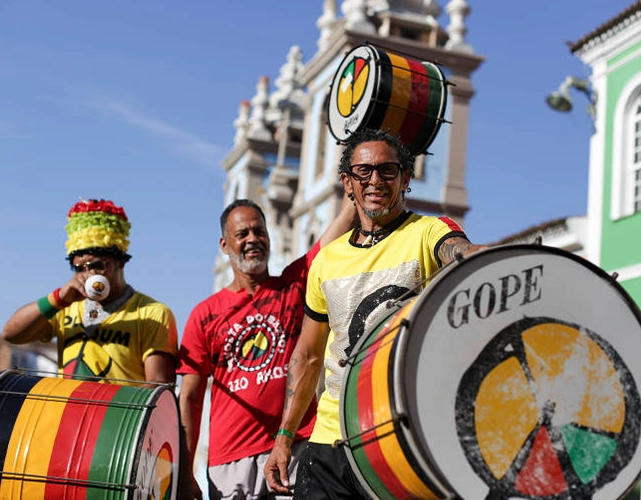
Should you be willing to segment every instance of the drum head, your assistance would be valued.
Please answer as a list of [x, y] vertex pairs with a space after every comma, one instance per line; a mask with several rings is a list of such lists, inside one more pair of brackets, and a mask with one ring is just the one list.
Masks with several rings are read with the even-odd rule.
[[379, 84], [379, 77], [378, 53], [372, 47], [362, 45], [355, 48], [345, 56], [334, 76], [330, 91], [328, 115], [330, 132], [340, 142], [345, 141], [352, 133], [361, 128], [368, 122], [373, 110], [372, 101], [378, 90]]
[[637, 358], [641, 348], [641, 313], [623, 289], [600, 269], [579, 257], [553, 248], [529, 245], [493, 248], [474, 254], [438, 275], [421, 296], [410, 318], [411, 334], [400, 338], [401, 361], [394, 381], [398, 413], [408, 414], [410, 441], [416, 442], [420, 454], [451, 483], [452, 494], [470, 500], [521, 498], [535, 499], [588, 498], [607, 500], [622, 497], [638, 479], [641, 470], [640, 423], [641, 400], [639, 394], [641, 366]]
[[137, 488], [133, 498], [175, 499], [177, 494], [179, 465], [180, 437], [178, 411], [176, 399], [172, 391], [167, 388], [161, 387], [155, 390], [144, 416], [140, 423], [139, 432], [139, 439], [136, 447], [137, 455], [132, 468], [132, 479]]

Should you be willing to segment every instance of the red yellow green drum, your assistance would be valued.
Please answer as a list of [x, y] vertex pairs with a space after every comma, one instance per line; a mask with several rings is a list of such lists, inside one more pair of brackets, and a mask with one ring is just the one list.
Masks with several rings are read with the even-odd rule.
[[640, 392], [641, 312], [623, 288], [605, 272], [584, 259], [558, 249], [536, 245], [515, 245], [489, 248], [458, 261], [441, 271], [417, 297], [393, 306], [393, 314], [359, 339], [347, 364], [340, 402], [341, 431], [348, 459], [361, 484], [376, 500], [462, 498], [466, 500], [507, 499], [552, 500], [567, 498], [607, 500], [625, 497], [641, 477], [641, 399]]
[[444, 119], [447, 100], [447, 85], [443, 73], [436, 64], [410, 58], [367, 45], [360, 45], [348, 52], [341, 63], [332, 81], [328, 105], [329, 127], [331, 133], [339, 142], [343, 142], [355, 131], [363, 128], [388, 129], [394, 134], [398, 134], [407, 147], [415, 153], [424, 153], [433, 141]]
[[19, 371], [5, 371], [0, 374], [0, 463], [2, 471], [0, 479], [0, 499], [116, 499], [155, 498], [169, 500], [176, 497], [179, 451], [178, 410], [173, 392], [164, 386], [153, 389], [68, 379], [27, 375]]

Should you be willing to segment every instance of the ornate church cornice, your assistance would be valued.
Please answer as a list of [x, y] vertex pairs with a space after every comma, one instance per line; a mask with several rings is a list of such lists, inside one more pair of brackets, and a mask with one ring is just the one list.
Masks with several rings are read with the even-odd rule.
[[604, 43], [615, 36], [620, 32], [627, 29], [633, 24], [641, 20], [641, 1], [637, 1], [618, 15], [607, 21], [575, 42], [568, 43], [571, 52], [579, 55], [589, 51], [599, 45]]

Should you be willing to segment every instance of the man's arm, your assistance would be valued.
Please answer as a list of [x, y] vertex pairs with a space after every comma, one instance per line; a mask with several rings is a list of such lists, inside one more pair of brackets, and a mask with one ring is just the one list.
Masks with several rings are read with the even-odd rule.
[[3, 328], [1, 338], [13, 344], [23, 344], [40, 340], [44, 338], [50, 338], [52, 334], [52, 327], [46, 318], [42, 315], [36, 302], [32, 302], [23, 306], [14, 313], [9, 319]]
[[[300, 337], [290, 359], [287, 378], [287, 386], [282, 419], [280, 428], [286, 430], [294, 436], [314, 396], [319, 378], [323, 365], [324, 353], [328, 335], [328, 324], [324, 322], [318, 322], [305, 316]], [[287, 469], [291, 456], [291, 447], [293, 439], [283, 434], [278, 434], [272, 451], [266, 463], [264, 471], [269, 485], [274, 491], [281, 493], [288, 493], [289, 480]]]
[[487, 248], [487, 246], [473, 244], [465, 238], [460, 236], [456, 236], [454, 237], [448, 238], [442, 242], [438, 252], [438, 256], [443, 266], [455, 260], [457, 254], [464, 256], [483, 249]]
[[[23, 344], [40, 340], [44, 338], [50, 338], [52, 334], [52, 328], [47, 319], [43, 315], [37, 301], [26, 304], [19, 309], [9, 318], [5, 325], [0, 336], [7, 341], [14, 344]], [[83, 300], [87, 297], [84, 290], [84, 283], [78, 274], [75, 274], [64, 286], [59, 289], [58, 296], [62, 301], [68, 304], [79, 300]], [[63, 307], [57, 307], [58, 310]]]
[[340, 210], [337, 216], [329, 225], [319, 239], [320, 245], [322, 247], [356, 226], [358, 218], [355, 202], [351, 200], [344, 194]]
[[168, 383], [172, 384], [176, 382], [176, 377], [175, 373], [176, 365], [175, 357], [169, 353], [163, 352], [155, 352], [146, 357], [144, 364], [145, 376], [146, 382], [164, 383]]
[[181, 449], [179, 491], [179, 499], [187, 499], [202, 498], [201, 492], [193, 473], [193, 464], [198, 442], [203, 408], [203, 403], [207, 382], [207, 377], [197, 374], [183, 374], [179, 394], [179, 406], [182, 426], [181, 433]]

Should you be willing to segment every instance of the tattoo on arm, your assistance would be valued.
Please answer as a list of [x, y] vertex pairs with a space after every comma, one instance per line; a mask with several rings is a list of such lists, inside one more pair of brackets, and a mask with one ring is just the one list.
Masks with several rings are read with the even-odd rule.
[[294, 358], [290, 358], [288, 369], [287, 378], [287, 383], [285, 396], [284, 407], [285, 410], [289, 409], [291, 401], [295, 394], [293, 377], [291, 373], [291, 368], [297, 364], [297, 360]]
[[289, 409], [290, 405], [290, 402], [294, 395], [294, 390], [287, 386], [286, 391], [286, 395], [284, 403], [284, 408], [285, 410]]
[[451, 237], [442, 242], [438, 252], [438, 256], [444, 266], [445, 265], [456, 259], [456, 255], [459, 254], [464, 255], [477, 246], [473, 244], [463, 237]]

